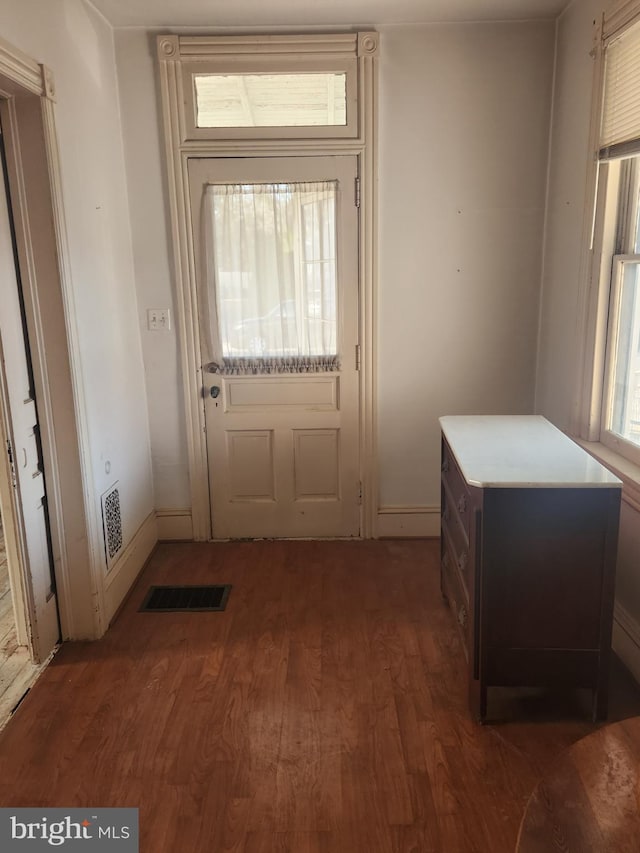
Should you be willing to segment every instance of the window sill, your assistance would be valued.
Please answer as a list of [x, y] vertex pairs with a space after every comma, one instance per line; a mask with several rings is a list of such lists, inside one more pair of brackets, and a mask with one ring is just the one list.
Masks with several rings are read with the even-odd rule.
[[640, 466], [631, 462], [621, 455], [599, 442], [589, 442], [578, 438], [572, 437], [575, 442], [618, 477], [623, 483], [623, 500], [640, 513]]

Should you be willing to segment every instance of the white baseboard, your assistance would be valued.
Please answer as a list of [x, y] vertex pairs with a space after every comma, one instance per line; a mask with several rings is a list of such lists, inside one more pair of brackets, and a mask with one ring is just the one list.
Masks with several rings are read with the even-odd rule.
[[156, 515], [158, 530], [158, 539], [161, 541], [193, 541], [193, 532], [192, 515], [190, 509], [161, 509], [156, 511]]
[[158, 540], [157, 525], [155, 512], [151, 512], [147, 517], [111, 569], [105, 579], [104, 588], [105, 614], [104, 625], [109, 624], [134, 583], [152, 552]]
[[413, 538], [440, 537], [440, 506], [383, 506], [378, 509], [377, 520], [377, 538]]
[[638, 682], [640, 682], [640, 624], [617, 600], [614, 607], [614, 619], [612, 643], [613, 649]]

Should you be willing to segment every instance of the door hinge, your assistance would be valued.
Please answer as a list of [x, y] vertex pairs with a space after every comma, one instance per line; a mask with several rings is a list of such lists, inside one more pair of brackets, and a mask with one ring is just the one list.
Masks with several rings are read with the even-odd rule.
[[355, 206], [360, 209], [360, 197], [361, 193], [360, 188], [360, 178], [356, 176], [355, 181]]
[[361, 345], [356, 343], [355, 348], [355, 368], [358, 372], [361, 368]]
[[363, 488], [362, 481], [359, 482], [358, 493], [358, 505], [362, 505], [363, 493]]

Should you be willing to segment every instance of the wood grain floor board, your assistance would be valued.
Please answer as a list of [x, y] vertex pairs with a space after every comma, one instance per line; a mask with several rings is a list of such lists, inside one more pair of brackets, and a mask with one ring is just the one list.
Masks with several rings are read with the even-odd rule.
[[[428, 853], [512, 853], [528, 794], [560, 751], [596, 728], [589, 721], [587, 700], [514, 691], [498, 694], [493, 707], [503, 723], [479, 727], [468, 718], [463, 654], [452, 615], [439, 594], [438, 542], [264, 542], [162, 545], [105, 638], [95, 643], [65, 644], [0, 736], [0, 801], [4, 805], [139, 806], [142, 853]], [[137, 610], [151, 583], [232, 583], [227, 609], [220, 613], [146, 614]], [[612, 718], [640, 713], [640, 689], [618, 665], [612, 681]]]
[[601, 853], [637, 853], [640, 834], [640, 809], [638, 803], [638, 792], [640, 788], [640, 717], [636, 716], [599, 729], [566, 749], [550, 765], [528, 801], [520, 832], [517, 849], [518, 853], [540, 853], [578, 850]]

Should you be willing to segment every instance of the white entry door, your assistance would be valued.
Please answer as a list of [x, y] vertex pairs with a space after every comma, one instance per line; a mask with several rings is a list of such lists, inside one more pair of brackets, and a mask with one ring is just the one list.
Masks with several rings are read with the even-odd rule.
[[0, 358], [0, 414], [3, 418], [9, 445], [0, 451], [8, 454], [14, 497], [13, 505], [18, 549], [23, 567], [25, 602], [30, 631], [30, 643], [34, 662], [44, 661], [60, 639], [56, 597], [53, 579], [44, 476], [36, 406], [29, 364], [15, 255], [3, 162], [0, 158]]
[[357, 157], [351, 156], [190, 160], [188, 165], [198, 292], [213, 538], [276, 537], [343, 537], [360, 535], [359, 378], [357, 366], [358, 322], [358, 210], [356, 204]]

